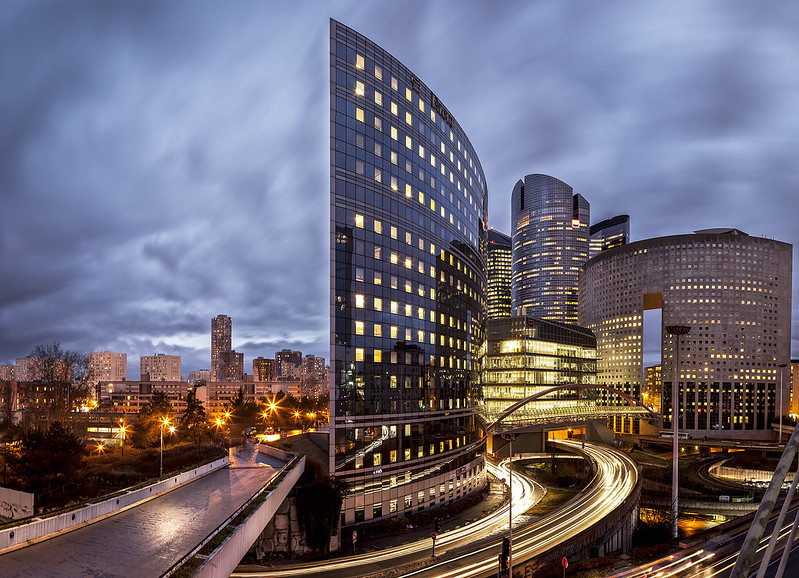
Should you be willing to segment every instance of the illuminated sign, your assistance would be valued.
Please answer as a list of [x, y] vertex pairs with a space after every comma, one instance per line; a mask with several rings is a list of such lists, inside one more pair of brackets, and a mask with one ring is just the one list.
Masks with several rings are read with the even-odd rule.
[[[454, 118], [435, 94], [431, 90], [430, 95], [430, 105], [441, 117], [447, 124], [452, 129]], [[412, 87], [415, 92], [421, 96], [421, 81], [414, 75], [412, 75], [411, 80]]]

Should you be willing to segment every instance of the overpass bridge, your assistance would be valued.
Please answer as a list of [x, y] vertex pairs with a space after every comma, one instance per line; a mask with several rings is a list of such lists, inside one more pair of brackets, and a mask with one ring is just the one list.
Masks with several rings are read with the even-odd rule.
[[639, 400], [620, 390], [609, 386], [596, 384], [564, 384], [550, 387], [517, 401], [500, 411], [483, 411], [489, 452], [498, 453], [506, 444], [502, 434], [514, 433], [518, 440], [517, 452], [537, 452], [544, 451], [547, 430], [562, 429], [562, 425], [586, 426], [586, 439], [611, 444], [614, 436], [602, 421], [620, 415], [636, 417], [653, 422], [659, 421], [662, 417]]
[[[226, 528], [237, 513], [262, 491], [270, 492], [254, 514], [264, 511], [269, 515], [260, 515], [256, 537], [296, 482], [304, 467], [304, 459], [291, 463], [287, 469], [283, 463], [261, 456], [253, 446], [231, 450], [229, 467], [218, 469], [188, 483], [135, 503], [117, 513], [42, 537], [34, 543], [27, 543], [0, 555], [0, 565], [3, 577], [26, 576], [163, 576], [185, 560], [213, 535]], [[202, 556], [209, 567], [204, 573], [208, 575], [218, 574], [221, 567], [215, 558], [219, 552], [215, 550], [211, 556]], [[23, 525], [2, 532], [6, 542], [25, 530]], [[231, 528], [232, 534], [223, 543], [241, 542], [235, 529]], [[219, 555], [223, 562], [230, 565], [231, 547]], [[283, 476], [275, 489], [268, 485], [279, 474]], [[239, 561], [240, 557], [232, 562], [228, 574]], [[243, 545], [233, 543], [240, 551]]]

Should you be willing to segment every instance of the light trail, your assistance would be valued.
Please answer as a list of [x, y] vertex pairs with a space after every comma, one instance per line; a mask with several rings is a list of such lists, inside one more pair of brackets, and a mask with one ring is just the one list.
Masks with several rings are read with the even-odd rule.
[[[545, 493], [542, 487], [525, 476], [514, 474], [512, 491], [514, 512], [519, 512], [514, 518], [513, 557], [518, 563], [541, 554], [569, 540], [615, 511], [630, 495], [638, 483], [637, 466], [628, 456], [615, 450], [585, 443], [584, 451], [595, 464], [596, 470], [594, 477], [585, 489], [567, 505], [522, 527], [517, 529], [520, 519]], [[507, 533], [508, 504], [488, 516], [458, 529], [442, 533], [436, 541], [436, 550], [440, 557], [444, 552], [462, 548], [464, 553], [441, 560], [432, 560], [425, 568], [404, 574], [404, 576], [439, 576], [443, 578], [463, 578], [488, 575], [496, 572], [500, 542], [499, 538]], [[271, 571], [238, 572], [231, 575], [240, 578], [272, 578], [345, 571], [351, 574], [360, 570], [365, 574], [378, 572], [380, 567], [371, 565], [431, 551], [431, 539], [424, 539], [419, 541], [370, 553], [340, 558], [334, 560], [281, 567]], [[507, 459], [497, 465], [487, 460], [487, 469], [499, 478], [508, 477]], [[563, 440], [556, 443], [579, 450], [581, 443]]]

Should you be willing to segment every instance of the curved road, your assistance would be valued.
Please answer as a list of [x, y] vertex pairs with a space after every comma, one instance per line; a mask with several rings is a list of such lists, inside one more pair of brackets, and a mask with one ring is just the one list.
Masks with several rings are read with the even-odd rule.
[[[479, 521], [441, 535], [436, 542], [437, 559], [430, 560], [432, 541], [428, 539], [372, 553], [345, 557], [329, 561], [278, 567], [270, 571], [233, 573], [238, 578], [271, 578], [306, 575], [338, 577], [378, 574], [387, 568], [426, 559], [430, 562], [421, 570], [410, 572], [404, 576], [436, 576], [464, 578], [474, 576], [483, 576], [496, 573], [501, 539], [507, 532], [508, 511], [506, 506]], [[518, 529], [518, 521], [528, 519], [523, 515], [543, 494], [543, 488], [534, 486], [532, 481], [520, 475], [513, 476], [514, 521], [513, 555], [514, 564], [541, 554], [553, 547], [568, 540], [614, 511], [631, 493], [638, 481], [636, 464], [624, 454], [613, 449], [586, 444], [584, 450], [595, 462], [597, 471], [593, 481], [569, 505]], [[497, 477], [507, 477], [507, 460], [500, 465], [504, 471], [496, 470], [497, 466], [487, 461], [487, 465]], [[563, 445], [577, 449], [581, 443], [562, 441]]]
[[107, 518], [38, 543], [0, 555], [0, 573], [4, 578], [39, 576], [57, 577], [94, 576], [126, 578], [132, 576], [160, 576], [224, 521], [274, 475], [278, 469], [261, 462], [252, 447], [240, 452], [231, 452], [231, 466], [218, 470], [192, 482]]

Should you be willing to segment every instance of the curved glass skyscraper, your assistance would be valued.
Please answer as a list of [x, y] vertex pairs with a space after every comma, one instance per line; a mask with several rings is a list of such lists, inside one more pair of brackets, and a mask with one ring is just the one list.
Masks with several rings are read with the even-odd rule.
[[551, 176], [540, 174], [531, 174], [518, 181], [512, 192], [512, 315], [526, 314], [533, 317], [573, 324], [577, 324], [577, 295], [579, 271], [587, 259], [589, 251], [589, 204], [580, 194], [574, 194], [571, 186]]
[[345, 525], [427, 509], [456, 499], [484, 487], [483, 443], [477, 428], [476, 405], [480, 403], [476, 361], [482, 340], [485, 300], [484, 253], [487, 216], [487, 190], [481, 165], [466, 135], [443, 103], [420, 79], [387, 52], [353, 30], [331, 20], [331, 331], [330, 474], [348, 482], [353, 490], [345, 501], [342, 521]]

